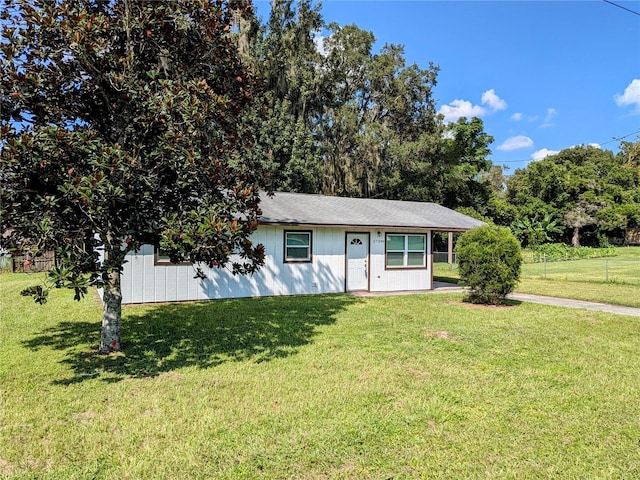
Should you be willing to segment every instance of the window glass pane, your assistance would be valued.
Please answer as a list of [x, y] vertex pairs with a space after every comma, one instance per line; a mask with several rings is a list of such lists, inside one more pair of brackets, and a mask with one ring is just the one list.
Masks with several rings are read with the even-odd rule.
[[169, 255], [158, 247], [156, 245], [155, 249], [156, 255], [156, 263], [171, 263], [171, 261]]
[[408, 238], [408, 249], [411, 251], [425, 251], [425, 236], [421, 235], [409, 235]]
[[387, 251], [404, 251], [404, 243], [405, 235], [387, 235]]
[[286, 238], [286, 242], [287, 246], [309, 246], [310, 242], [310, 235], [307, 233], [294, 233], [288, 232]]
[[305, 260], [309, 259], [309, 251], [308, 247], [287, 247], [286, 254], [287, 260]]
[[409, 252], [408, 255], [408, 266], [423, 266], [425, 265], [424, 258], [424, 253], [420, 252]]
[[404, 256], [402, 252], [391, 252], [387, 253], [387, 266], [391, 267], [402, 266], [404, 265], [404, 261], [403, 258]]

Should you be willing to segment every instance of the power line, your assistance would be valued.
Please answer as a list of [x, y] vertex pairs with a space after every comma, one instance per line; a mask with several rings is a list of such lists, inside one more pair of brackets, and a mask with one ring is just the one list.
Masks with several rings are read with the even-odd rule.
[[609, 0], [603, 0], [604, 2], [612, 5], [622, 9], [636, 15], [640, 16], [640, 12], [635, 11], [623, 6], [613, 2]]
[[[611, 143], [620, 141], [623, 139], [640, 133], [640, 130], [638, 130], [622, 136], [612, 137], [612, 140], [604, 142], [598, 142], [597, 145], [602, 146]], [[498, 161], [492, 160], [493, 163], [497, 165], [500, 164], [500, 165], [504, 164], [515, 163], [530, 162], [534, 160], [530, 158], [528, 159], [512, 160], [508, 160]], [[566, 148], [571, 148], [570, 146]]]
[[599, 144], [599, 145], [603, 145], [617, 141], [619, 141], [632, 135], [640, 133], [640, 129], [636, 131], [631, 133], [623, 136], [617, 137], [613, 137], [612, 140], [606, 142], [600, 143]]

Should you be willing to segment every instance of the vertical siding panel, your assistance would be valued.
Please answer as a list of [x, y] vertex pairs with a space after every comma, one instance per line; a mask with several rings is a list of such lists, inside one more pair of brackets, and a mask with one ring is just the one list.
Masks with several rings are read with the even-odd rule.
[[335, 231], [334, 248], [333, 262], [331, 271], [334, 272], [335, 277], [334, 292], [344, 292], [346, 288], [346, 229], [342, 229], [338, 231]]
[[205, 271], [207, 278], [203, 283], [203, 287], [204, 293], [206, 299], [216, 299], [216, 275], [217, 273], [215, 268], [211, 268], [207, 267]]
[[226, 270], [221, 268], [215, 268], [215, 277], [216, 279], [214, 283], [214, 298], [229, 298], [230, 290], [228, 279]]
[[187, 284], [188, 296], [189, 300], [198, 300], [198, 295], [199, 285], [200, 279], [196, 278], [192, 278], [195, 276], [195, 267], [193, 266], [188, 267], [191, 270], [187, 274]]
[[167, 268], [164, 266], [155, 266], [154, 270], [155, 274], [155, 286], [156, 286], [153, 299], [152, 301], [158, 302], [162, 302], [166, 301], [167, 285]]
[[154, 250], [151, 245], [143, 245], [141, 251], [144, 265], [143, 269], [144, 277], [142, 288], [142, 296], [144, 302], [153, 302], [155, 298], [155, 290], [156, 288], [155, 279]]
[[318, 233], [322, 240], [323, 251], [318, 263], [314, 265], [313, 281], [316, 282], [317, 287], [313, 289], [313, 283], [309, 289], [311, 293], [321, 292], [322, 293], [332, 291], [335, 283], [335, 278], [336, 274], [333, 256], [336, 247], [333, 243], [336, 238], [337, 231], [332, 231], [332, 229], [321, 228]]
[[313, 230], [314, 256], [313, 254], [312, 263], [305, 265], [305, 269], [301, 271], [301, 277], [298, 285], [299, 293], [318, 293], [323, 291], [326, 287], [328, 280], [326, 273], [325, 263], [327, 258], [327, 250], [329, 246], [327, 242], [327, 234], [326, 229], [319, 227]]
[[200, 282], [200, 298], [204, 300], [211, 298], [212, 285], [213, 281], [212, 276], [212, 269], [207, 266], [208, 265], [203, 265], [202, 268], [203, 271], [206, 276], [207, 277]]
[[177, 280], [176, 285], [176, 295], [177, 299], [182, 300], [189, 300], [188, 291], [188, 277], [186, 273], [187, 266], [180, 265], [175, 267]]
[[132, 283], [131, 278], [131, 267], [130, 258], [131, 254], [127, 254], [126, 260], [121, 277], [122, 303], [132, 303], [131, 294]]
[[285, 267], [283, 259], [284, 251], [284, 229], [281, 227], [271, 227], [270, 238], [270, 266], [271, 268], [268, 274], [269, 281], [271, 285], [270, 288], [274, 295], [282, 295], [286, 294], [286, 276]]
[[164, 266], [160, 267], [166, 269], [166, 276], [167, 280], [166, 285], [167, 288], [166, 293], [166, 301], [175, 301], [178, 299], [177, 294], [177, 285], [178, 279], [176, 269], [177, 267], [169, 265]]
[[302, 286], [305, 271], [308, 264], [291, 264], [289, 272], [289, 294], [298, 294], [303, 293]]
[[275, 230], [272, 226], [263, 230], [256, 232], [256, 239], [258, 243], [262, 243], [265, 248], [265, 263], [254, 276], [256, 295], [274, 295], [276, 290], [275, 285], [276, 278], [274, 260], [273, 256], [275, 251]]
[[129, 258], [129, 263], [131, 270], [131, 303], [142, 303], [144, 300], [143, 294], [144, 290], [145, 264], [145, 259], [144, 250], [142, 249], [138, 252], [133, 252]]
[[198, 289], [197, 296], [199, 300], [203, 300], [208, 298], [207, 295], [207, 290], [210, 283], [210, 278], [207, 265], [203, 264], [199, 266], [207, 278], [198, 280]]
[[235, 277], [225, 268], [220, 270], [225, 279], [225, 282], [227, 286], [227, 297], [240, 297], [240, 290], [238, 284], [237, 277]]
[[267, 275], [267, 282], [271, 291], [275, 295], [282, 295], [284, 291], [284, 286], [282, 282], [282, 273], [283, 265], [282, 261], [283, 251], [283, 229], [276, 227], [271, 227], [269, 233], [268, 239], [270, 255], [269, 260], [270, 269]]
[[229, 295], [229, 288], [225, 273], [225, 271], [219, 268], [214, 268], [216, 281], [214, 283], [214, 298], [227, 298]]
[[332, 229], [326, 228], [325, 240], [326, 255], [323, 264], [321, 265], [322, 271], [321, 273], [324, 280], [321, 291], [324, 293], [335, 293], [344, 291], [346, 277], [345, 248], [345, 240], [346, 230], [342, 229]]
[[332, 254], [335, 247], [332, 242], [335, 237], [334, 232], [325, 228], [317, 228], [317, 234], [321, 249], [317, 261], [313, 263], [306, 288], [308, 293], [324, 293], [332, 290], [334, 282], [334, 273], [332, 270]]
[[379, 238], [376, 231], [371, 231], [370, 252], [370, 265], [369, 269], [370, 279], [370, 287], [371, 291], [379, 291], [384, 290], [385, 271], [384, 268], [384, 232], [380, 229], [381, 235]]

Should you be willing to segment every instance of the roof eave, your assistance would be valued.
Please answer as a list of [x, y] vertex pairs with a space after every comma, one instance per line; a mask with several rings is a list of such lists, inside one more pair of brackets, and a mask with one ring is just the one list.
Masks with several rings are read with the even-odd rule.
[[413, 230], [428, 230], [442, 232], [464, 232], [477, 227], [464, 228], [460, 227], [432, 226], [410, 226], [394, 225], [372, 224], [340, 224], [336, 223], [328, 224], [320, 223], [298, 222], [268, 221], [261, 220], [259, 223], [262, 225], [266, 225], [290, 227], [319, 227], [332, 228], [377, 229]]

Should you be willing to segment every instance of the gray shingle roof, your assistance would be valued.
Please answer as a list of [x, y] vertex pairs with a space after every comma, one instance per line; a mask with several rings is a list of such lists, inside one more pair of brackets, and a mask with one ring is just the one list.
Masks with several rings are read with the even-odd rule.
[[483, 222], [433, 203], [372, 199], [363, 199], [280, 192], [276, 192], [271, 198], [265, 194], [261, 194], [261, 208], [263, 212], [260, 222], [264, 224], [332, 226], [387, 228], [397, 227], [406, 228], [426, 228], [447, 231], [467, 230], [482, 225]]

